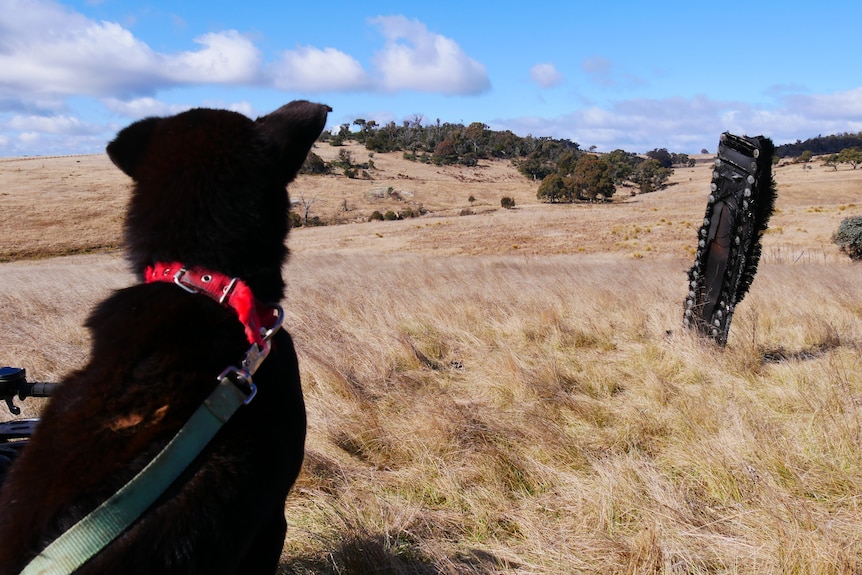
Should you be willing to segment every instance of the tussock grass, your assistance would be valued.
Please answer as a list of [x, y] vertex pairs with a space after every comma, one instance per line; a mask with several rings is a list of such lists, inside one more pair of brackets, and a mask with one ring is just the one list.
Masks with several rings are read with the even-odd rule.
[[[285, 510], [290, 523], [281, 572], [288, 573], [855, 573], [862, 564], [862, 411], [861, 311], [862, 269], [850, 264], [764, 264], [748, 298], [740, 305], [726, 350], [703, 342], [679, 328], [687, 262], [669, 259], [651, 262], [584, 256], [491, 256], [367, 255], [301, 252], [288, 265], [287, 327], [296, 340], [309, 414], [307, 462]], [[134, 281], [118, 256], [104, 255], [4, 264], [0, 282], [3, 362], [25, 366], [36, 379], [54, 379], [85, 361], [87, 335], [80, 326], [90, 307], [110, 291]]]
[[[677, 170], [673, 188], [603, 206], [529, 206], [528, 190], [515, 193], [517, 210], [490, 210], [510, 176], [497, 164], [472, 172], [424, 167], [403, 181], [435, 216], [412, 220], [293, 230], [289, 242], [294, 255], [287, 266], [286, 326], [296, 341], [309, 415], [308, 451], [304, 468], [285, 510], [290, 525], [280, 571], [295, 574], [575, 574], [849, 574], [862, 572], [862, 272], [827, 241], [841, 219], [862, 209], [857, 202], [859, 173], [778, 168], [779, 200], [773, 223], [783, 231], [764, 237], [764, 256], [752, 290], [736, 311], [727, 348], [720, 349], [681, 330], [681, 316], [696, 221], [702, 218], [709, 165]], [[54, 380], [85, 362], [89, 339], [81, 324], [92, 307], [112, 290], [134, 282], [117, 253], [0, 263], [0, 363], [24, 366], [33, 379]], [[17, 257], [38, 236], [41, 256], [114, 245], [126, 183], [120, 181], [116, 199], [99, 203], [87, 234], [61, 224], [38, 227], [66, 196], [40, 191], [40, 203], [26, 203], [22, 190], [6, 186], [0, 201], [27, 207], [13, 226], [0, 227], [0, 256]], [[330, 177], [297, 181], [324, 206], [355, 193], [357, 212], [377, 204], [358, 205], [368, 183]], [[17, 173], [36, 160], [0, 161], [6, 182], [49, 182]], [[380, 153], [374, 185], [409, 169]], [[473, 193], [488, 211], [469, 217], [448, 216]], [[39, 403], [28, 399], [30, 413], [38, 413]], [[56, 169], [78, 168], [74, 158]]]
[[[741, 305], [730, 346], [723, 352], [678, 330], [682, 283], [664, 279], [683, 275], [683, 265], [669, 261], [650, 266], [577, 257], [505, 258], [350, 257], [301, 255], [290, 264], [289, 320], [299, 348], [310, 415], [309, 462], [286, 511], [292, 526], [285, 551], [286, 572], [363, 573], [385, 565], [384, 572], [569, 573], [850, 573], [860, 565], [862, 546], [859, 542], [862, 434], [859, 314], [841, 305], [860, 296], [859, 270], [851, 266], [770, 266], [750, 296], [757, 306]], [[815, 349], [811, 356], [767, 361], [764, 357], [779, 341], [787, 352]], [[811, 303], [797, 295], [816, 291]]]
[[[92, 307], [107, 296], [111, 290], [128, 285], [132, 282], [132, 275], [126, 272], [124, 263], [116, 256], [90, 255], [30, 262], [26, 261], [2, 264], [0, 274], [0, 364], [26, 368], [28, 380], [54, 382], [73, 369], [83, 366], [86, 362], [89, 345], [89, 335], [83, 324]], [[22, 416], [32, 416], [43, 400], [29, 399], [22, 403], [16, 401], [22, 409]], [[4, 405], [0, 405], [0, 422], [10, 417]]]
[[0, 262], [23, 259], [99, 251], [119, 248], [124, 206], [128, 197], [129, 181], [125, 175], [113, 166], [106, 155], [50, 158], [0, 158]]

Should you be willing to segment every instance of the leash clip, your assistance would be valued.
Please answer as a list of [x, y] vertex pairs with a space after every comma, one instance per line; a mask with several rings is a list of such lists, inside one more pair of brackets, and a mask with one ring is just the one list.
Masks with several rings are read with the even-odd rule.
[[[257, 388], [252, 379], [252, 375], [245, 367], [239, 368], [232, 366], [228, 366], [218, 377], [218, 382], [227, 379], [233, 383], [241, 392], [246, 394], [243, 404], [248, 405], [254, 398], [257, 392]], [[242, 381], [245, 385], [240, 385]], [[243, 365], [246, 363], [244, 359]]]
[[262, 346], [257, 343], [252, 344], [241, 363], [241, 368], [230, 366], [221, 373], [217, 379], [221, 380], [227, 376], [234, 375], [231, 380], [238, 384], [241, 379], [247, 386], [250, 392], [244, 402], [246, 404], [250, 403], [258, 391], [252, 379], [253, 375], [267, 357], [271, 349], [271, 340], [275, 334], [282, 326], [284, 318], [283, 307], [274, 303], [273, 310], [276, 314], [276, 318], [272, 327], [266, 329], [262, 336]]
[[247, 374], [250, 382], [251, 375], [254, 374], [266, 358], [271, 348], [269, 341], [265, 340], [262, 348], [256, 343], [250, 347], [241, 363], [242, 371]]

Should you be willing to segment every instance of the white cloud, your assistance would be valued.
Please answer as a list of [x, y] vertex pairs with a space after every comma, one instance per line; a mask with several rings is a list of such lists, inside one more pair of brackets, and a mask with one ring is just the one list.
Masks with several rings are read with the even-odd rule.
[[38, 143], [41, 139], [41, 134], [37, 132], [25, 132], [18, 135], [18, 139], [25, 145], [32, 145]]
[[371, 77], [356, 58], [333, 47], [320, 48], [307, 46], [283, 52], [277, 61], [266, 64], [261, 52], [249, 38], [234, 30], [212, 32], [195, 38], [196, 49], [170, 53], [156, 51], [119, 23], [91, 20], [81, 14], [49, 0], [5, 0], [0, 16], [0, 109], [23, 108], [26, 101], [60, 102], [71, 96], [89, 95], [105, 99], [126, 100], [139, 104], [142, 97], [151, 97], [161, 89], [206, 84], [271, 86], [283, 90], [312, 92], [373, 90], [394, 91], [411, 90], [451, 94], [477, 94], [490, 88], [486, 67], [467, 55], [453, 39], [429, 31], [421, 22], [400, 16], [378, 17], [368, 21], [382, 33], [385, 43], [374, 59], [375, 77]]
[[233, 30], [211, 33], [198, 37], [194, 41], [204, 47], [200, 50], [183, 52], [175, 56], [159, 56], [159, 60], [164, 60], [167, 77], [178, 83], [196, 84], [201, 83], [218, 83], [231, 84], [254, 83], [258, 80], [262, 57], [259, 51], [250, 40]]
[[354, 58], [345, 53], [333, 48], [320, 49], [312, 47], [302, 47], [296, 50], [283, 52], [279, 61], [269, 67], [274, 87], [288, 91], [309, 91], [313, 92], [358, 90], [369, 86], [369, 79], [361, 64]]
[[205, 102], [205, 106], [213, 108], [221, 108], [240, 113], [250, 118], [253, 118], [257, 115], [254, 110], [254, 106], [248, 101], [241, 101], [227, 104], [220, 104]]
[[455, 41], [442, 35], [430, 32], [425, 25], [417, 20], [409, 20], [402, 16], [375, 17], [369, 21], [382, 32], [386, 40], [384, 48], [374, 56], [374, 60], [381, 87], [387, 91], [416, 90], [414, 91], [464, 95], [481, 93], [490, 89], [490, 82], [485, 66], [468, 56]]
[[645, 151], [658, 147], [683, 152], [696, 152], [703, 148], [714, 150], [720, 134], [725, 131], [753, 136], [762, 135], [772, 138], [778, 145], [818, 134], [862, 131], [862, 108], [858, 106], [861, 89], [825, 95], [790, 97], [784, 100], [784, 104], [772, 109], [758, 108], [742, 102], [713, 100], [703, 95], [687, 98], [647, 99], [618, 101], [606, 109], [594, 107], [545, 121], [545, 126], [565, 134], [559, 137], [568, 137], [584, 145], [597, 145], [602, 149], [621, 147], [630, 151]]
[[[370, 23], [381, 32], [385, 43], [372, 62], [376, 65], [373, 75], [353, 56], [335, 48], [302, 47], [281, 53], [274, 62], [267, 62], [251, 38], [235, 30], [214, 31], [195, 38], [192, 49], [169, 52], [156, 50], [131, 32], [132, 18], [125, 23], [93, 20], [53, 0], [0, 0], [0, 126], [5, 154], [98, 152], [117, 129], [110, 115], [133, 119], [174, 114], [192, 106], [165, 103], [156, 96], [164, 90], [205, 85], [228, 85], [305, 92], [415, 90], [446, 94], [475, 94], [490, 88], [486, 67], [472, 59], [452, 39], [428, 31], [422, 23], [399, 16], [372, 19]], [[99, 119], [89, 116], [86, 120], [76, 112], [82, 98], [96, 98], [108, 114]], [[192, 104], [228, 108], [253, 117], [254, 108], [248, 101], [202, 103], [198, 101]], [[174, 26], [179, 30], [184, 23], [174, 18]]]
[[529, 74], [531, 80], [542, 88], [549, 88], [560, 84], [563, 78], [552, 63], [540, 63], [533, 66], [530, 70]]
[[48, 155], [78, 153], [89, 153], [101, 151], [112, 133], [116, 131], [116, 127], [107, 128], [103, 125], [84, 121], [72, 114], [51, 114], [47, 115], [29, 114], [16, 114], [11, 116], [0, 114], [0, 147], [5, 155]]
[[[91, 22], [78, 14], [69, 12], [54, 4], [35, 2], [1, 11], [0, 16], [0, 29], [5, 30], [0, 51], [0, 69], [4, 70], [0, 80], [0, 94], [22, 93], [61, 96], [84, 94], [96, 94], [113, 89], [127, 89], [135, 72], [146, 72], [149, 63], [153, 62], [153, 52], [117, 24]], [[13, 22], [18, 17], [22, 17], [22, 22]]]
[[857, 121], [862, 120], [862, 86], [854, 89], [829, 94], [809, 95], [790, 95], [783, 98], [788, 110], [796, 112], [803, 112], [807, 115], [822, 120], [837, 120], [853, 118]]
[[[714, 100], [700, 94], [691, 98], [635, 99], [617, 101], [606, 107], [589, 106], [570, 113], [548, 118], [530, 117], [497, 120], [491, 123], [495, 129], [510, 129], [516, 133], [567, 138], [579, 143], [584, 148], [594, 144], [602, 151], [610, 151], [618, 147], [635, 153], [663, 147], [676, 152], [698, 153], [702, 148], [714, 150], [720, 134], [725, 131], [753, 136], [762, 135], [772, 138], [778, 145], [792, 141], [801, 136], [849, 131], [854, 132], [862, 131], [862, 112], [852, 112], [856, 94], [861, 89], [843, 93], [815, 96], [816, 101], [823, 104], [822, 114], [817, 116], [817, 106], [797, 108], [790, 105], [770, 110], [759, 108], [740, 102]], [[837, 106], [839, 102], [845, 106], [840, 119], [830, 119], [829, 103]]]
[[[100, 151], [118, 127], [108, 124], [120, 116], [133, 119], [173, 114], [198, 105], [233, 109], [254, 118], [254, 106], [247, 101], [194, 101], [190, 105], [166, 103], [159, 98], [161, 90], [208, 84], [272, 88], [305, 93], [358, 91], [379, 92], [415, 91], [451, 95], [475, 95], [491, 89], [487, 68], [466, 53], [455, 40], [428, 29], [424, 23], [401, 16], [375, 17], [367, 22], [377, 32], [378, 51], [368, 63], [334, 47], [304, 46], [278, 53], [274, 61], [267, 61], [252, 39], [234, 30], [215, 31], [199, 36], [189, 50], [166, 52], [152, 48], [121, 23], [93, 20], [52, 0], [0, 0], [0, 145], [5, 153], [68, 153], [72, 151]], [[716, 100], [704, 96], [606, 101], [592, 92], [590, 101], [571, 99], [567, 112], [551, 117], [509, 118], [492, 123], [495, 128], [571, 139], [584, 145], [642, 151], [658, 147], [684, 152], [714, 149], [721, 131], [771, 136], [778, 144], [813, 135], [862, 130], [862, 87], [829, 94], [811, 94], [805, 86], [777, 83], [764, 91], [773, 103], [768, 106]], [[603, 88], [602, 93], [629, 89], [645, 82], [617, 63], [599, 55], [583, 59], [578, 76]], [[558, 85], [565, 79], [551, 62], [538, 63], [529, 70], [529, 79], [544, 89]], [[98, 120], [75, 113], [81, 96], [97, 98], [109, 115]], [[346, 117], [366, 117], [382, 124], [396, 116], [388, 110]]]
[[72, 117], [51, 118], [31, 117], [14, 117], [0, 126], [4, 133], [0, 137], [0, 148], [4, 155], [22, 156], [39, 155], [55, 155], [89, 153], [101, 153], [105, 145], [121, 126], [106, 126], [84, 122]]
[[165, 116], [175, 114], [189, 109], [191, 106], [179, 104], [168, 104], [150, 97], [143, 97], [126, 100], [122, 100], [115, 98], [106, 98], [102, 100], [103, 105], [109, 110], [125, 117], [136, 119], [154, 116]]
[[128, 100], [122, 100], [114, 98], [107, 98], [102, 100], [103, 105], [109, 110], [119, 115], [132, 119], [138, 119], [156, 116], [167, 116], [177, 114], [195, 107], [201, 107], [217, 109], [225, 109], [237, 112], [252, 118], [256, 115], [253, 105], [247, 101], [229, 102], [222, 100], [209, 99], [191, 104], [171, 104], [149, 97], [145, 97]]
[[254, 83], [258, 78], [262, 56], [252, 42], [233, 30], [207, 34], [195, 39], [201, 49], [173, 54], [157, 53], [126, 29], [114, 22], [94, 22], [57, 4], [43, 1], [25, 2], [10, 0], [0, 13], [0, 30], [4, 31], [0, 44], [0, 98], [26, 94], [48, 97], [61, 97], [73, 95], [120, 96], [150, 93], [161, 87], [203, 83]]
[[86, 124], [77, 118], [70, 116], [60, 115], [62, 116], [15, 116], [8, 121], [8, 125], [11, 129], [22, 132], [35, 132], [53, 134], [88, 134], [93, 132], [92, 126]]

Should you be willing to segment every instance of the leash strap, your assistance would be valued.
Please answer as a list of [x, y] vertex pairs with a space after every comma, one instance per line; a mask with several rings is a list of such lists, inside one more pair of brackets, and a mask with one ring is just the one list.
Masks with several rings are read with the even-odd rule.
[[70, 574], [84, 564], [131, 525], [171, 484], [203, 449], [222, 426], [249, 398], [234, 382], [229, 375], [224, 374], [216, 388], [160, 453], [128, 483], [110, 498], [54, 541], [30, 562], [20, 575], [53, 575]]

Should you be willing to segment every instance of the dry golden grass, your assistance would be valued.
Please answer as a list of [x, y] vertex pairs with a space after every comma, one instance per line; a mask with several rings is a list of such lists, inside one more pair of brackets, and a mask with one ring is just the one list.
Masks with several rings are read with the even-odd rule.
[[[620, 188], [611, 204], [548, 205], [536, 202], [537, 184], [521, 176], [508, 161], [481, 161], [477, 168], [427, 165], [403, 160], [400, 153], [372, 154], [355, 144], [337, 148], [321, 143], [313, 150], [327, 160], [334, 160], [342, 149], [350, 151], [356, 164], [373, 160], [372, 180], [350, 179], [342, 175], [300, 176], [290, 189], [292, 199], [315, 200], [309, 213], [327, 222], [357, 222], [365, 225], [332, 226], [323, 231], [306, 228], [294, 230], [290, 243], [294, 250], [414, 251], [445, 255], [613, 253], [635, 258], [693, 256], [693, 236], [704, 211], [711, 167], [711, 156], [698, 156], [697, 167], [677, 169], [666, 190], [642, 196], [629, 196], [629, 188]], [[0, 158], [0, 261], [97, 251], [118, 247], [130, 181], [102, 155], [51, 158]], [[808, 171], [800, 163], [776, 168], [779, 197], [764, 249], [767, 259], [816, 261], [843, 258], [829, 239], [843, 217], [862, 213], [862, 170], [834, 170], [816, 164]], [[393, 222], [365, 223], [372, 211], [400, 211], [421, 206], [430, 213], [424, 217]], [[375, 197], [374, 192], [391, 188], [401, 194], [401, 200]], [[503, 210], [499, 204], [503, 195], [516, 199], [516, 210]], [[459, 215], [469, 209], [474, 215]]]
[[[862, 268], [840, 254], [828, 238], [844, 216], [861, 214], [862, 171], [778, 168], [779, 199], [759, 274], [734, 319], [726, 350], [702, 343], [680, 329], [690, 245], [704, 209], [710, 168], [705, 164], [677, 171], [670, 189], [605, 205], [549, 206], [534, 203], [532, 183], [516, 196], [517, 210], [499, 210], [498, 181], [484, 186], [486, 214], [457, 216], [483, 184], [425, 180], [422, 203], [437, 213], [414, 220], [294, 229], [288, 242], [294, 255], [285, 270], [287, 326], [296, 340], [309, 414], [308, 452], [303, 472], [286, 505], [289, 527], [281, 573], [510, 573], [525, 574], [616, 573], [851, 574], [862, 570]], [[0, 362], [26, 366], [35, 379], [55, 379], [86, 361], [87, 334], [80, 326], [90, 307], [114, 288], [133, 282], [117, 252], [0, 264]], [[345, 178], [301, 178], [290, 190], [342, 202], [336, 190], [349, 189], [358, 206], [364, 188]], [[407, 173], [413, 165], [381, 154], [374, 157], [385, 173]], [[42, 233], [46, 245], [63, 246], [61, 234]], [[3, 228], [0, 246], [15, 243]], [[365, 210], [393, 200], [370, 201]]]
[[682, 262], [558, 256], [523, 257], [448, 257], [302, 254], [292, 262], [288, 309], [301, 357], [311, 419], [308, 464], [286, 511], [292, 524], [285, 556], [293, 572], [366, 573], [383, 564], [395, 572], [492, 573], [852, 573], [862, 565], [861, 457], [862, 453], [861, 270], [848, 264], [765, 264], [748, 302], [736, 317], [731, 345], [723, 352], [697, 342], [677, 328], [685, 288]]
[[[401, 152], [385, 153], [373, 153], [354, 143], [341, 147], [334, 147], [324, 143], [316, 145], [313, 151], [327, 161], [335, 160], [342, 149], [348, 151], [356, 165], [372, 161], [375, 167], [367, 172], [370, 179], [351, 179], [338, 174], [324, 177], [303, 175], [291, 190], [294, 201], [298, 200], [300, 191], [305, 199], [318, 198], [311, 211], [311, 215], [316, 215], [327, 222], [365, 222], [374, 210], [384, 213], [389, 210], [398, 212], [408, 208], [416, 209], [421, 207], [441, 215], [457, 215], [465, 208], [478, 213], [500, 208], [500, 200], [504, 195], [514, 198], [517, 204], [535, 203], [537, 185], [517, 172], [508, 161], [481, 161], [477, 167], [471, 168], [459, 166], [438, 166], [403, 160]], [[390, 188], [398, 193], [401, 199], [377, 198], [375, 194]], [[475, 201], [471, 204], [468, 200], [472, 195]], [[346, 202], [348, 211], [343, 211]]]
[[76, 156], [53, 158], [0, 158], [0, 261], [103, 250], [120, 246], [123, 214], [128, 196], [128, 178], [112, 165], [106, 155], [98, 156]]

